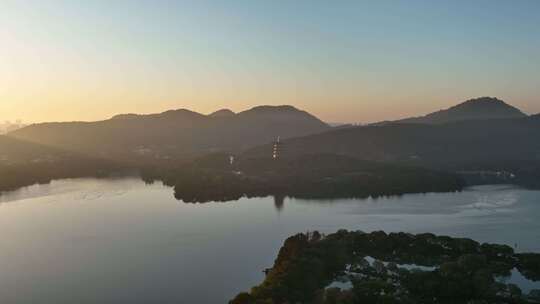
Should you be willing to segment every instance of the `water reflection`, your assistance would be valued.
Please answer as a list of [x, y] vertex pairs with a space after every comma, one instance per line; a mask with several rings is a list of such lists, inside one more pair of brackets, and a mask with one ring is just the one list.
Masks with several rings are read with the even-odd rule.
[[156, 182], [148, 186], [138, 178], [109, 180], [81, 179], [54, 181], [49, 185], [34, 186], [0, 196], [0, 201], [10, 203], [0, 205], [0, 238], [3, 244], [0, 256], [0, 303], [51, 303], [99, 303], [225, 303], [235, 295], [260, 282], [263, 277], [262, 270], [272, 266], [279, 249], [286, 238], [296, 233], [317, 230], [323, 233], [331, 233], [341, 229], [372, 231], [379, 230], [417, 233], [432, 232], [436, 234], [472, 238], [482, 242], [503, 243], [513, 246], [519, 242], [519, 251], [540, 251], [540, 203], [540, 192], [499, 186], [479, 187], [459, 193], [441, 193], [410, 195], [398, 197], [334, 200], [304, 200], [278, 196], [263, 198], [242, 198], [234, 202], [198, 204], [179, 204], [173, 195], [173, 189]]
[[285, 196], [281, 195], [275, 195], [274, 198], [274, 202], [275, 208], [278, 212], [278, 213], [282, 211], [284, 207], [285, 201]]
[[533, 281], [528, 279], [518, 270], [515, 268], [511, 270], [510, 275], [505, 277], [499, 277], [497, 281], [507, 284], [511, 283], [519, 286], [524, 294], [529, 294], [533, 290], [540, 290], [540, 281]]

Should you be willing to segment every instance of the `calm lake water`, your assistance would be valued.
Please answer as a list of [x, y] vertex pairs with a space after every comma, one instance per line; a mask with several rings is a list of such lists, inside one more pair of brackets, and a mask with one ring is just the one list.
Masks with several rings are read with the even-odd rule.
[[339, 229], [425, 232], [472, 238], [479, 241], [510, 244], [519, 251], [540, 251], [540, 191], [530, 191], [507, 186], [485, 186], [472, 188], [460, 193], [424, 194], [377, 199], [320, 201], [289, 199], [282, 201], [271, 198], [244, 199], [225, 203], [187, 204], [174, 199], [173, 190], [160, 184], [146, 185], [138, 179], [79, 179], [55, 181], [48, 185], [33, 186], [0, 195], [0, 303], [101, 303], [225, 303], [237, 293], [261, 282], [263, 269], [271, 266], [285, 238], [295, 233], [316, 230], [329, 233]]

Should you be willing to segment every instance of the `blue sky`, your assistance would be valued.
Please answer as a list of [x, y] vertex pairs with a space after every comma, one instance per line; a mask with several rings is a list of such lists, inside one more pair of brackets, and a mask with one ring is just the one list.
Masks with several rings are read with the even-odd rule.
[[102, 119], [121, 112], [157, 112], [172, 108], [187, 108], [206, 113], [225, 106], [237, 111], [259, 104], [293, 104], [330, 121], [373, 121], [426, 113], [477, 96], [498, 96], [530, 113], [540, 112], [540, 1], [121, 1], [7, 1], [0, 3], [0, 64], [5, 67], [0, 70], [0, 119], [19, 118], [32, 121], [81, 119], [85, 120]]

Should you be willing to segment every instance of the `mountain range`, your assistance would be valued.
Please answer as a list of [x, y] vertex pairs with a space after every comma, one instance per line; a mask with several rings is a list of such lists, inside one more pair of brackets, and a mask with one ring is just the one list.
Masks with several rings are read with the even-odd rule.
[[471, 99], [450, 108], [434, 112], [423, 116], [407, 118], [394, 121], [386, 121], [373, 124], [374, 125], [384, 125], [394, 123], [406, 123], [429, 124], [441, 124], [459, 121], [472, 120], [504, 119], [521, 118], [528, 116], [520, 110], [496, 98], [490, 97], [481, 97], [479, 98]]
[[[319, 134], [286, 140], [282, 144], [281, 157], [295, 157], [306, 154], [335, 154], [355, 157], [359, 159], [392, 162], [404, 162], [415, 164], [442, 167], [458, 166], [469, 164], [492, 163], [506, 161], [540, 161], [540, 115], [521, 118], [489, 120], [477, 120], [463, 121], [437, 125], [421, 124], [397, 123], [380, 126], [374, 126], [354, 127], [336, 130]], [[245, 154], [253, 157], [261, 157], [270, 151], [270, 146], [263, 146], [252, 149]]]
[[314, 116], [291, 106], [260, 106], [238, 113], [227, 110], [221, 110], [209, 115], [205, 115], [184, 109], [167, 111], [162, 113], [146, 115], [128, 114], [117, 115], [107, 120], [95, 122], [75, 122], [35, 124], [8, 134], [10, 136], [22, 140], [109, 159], [126, 160], [187, 158], [197, 155], [219, 151], [239, 151], [273, 141], [279, 136], [284, 139], [328, 131], [329, 126]]
[[[403, 164], [453, 172], [465, 170], [533, 170], [540, 169], [540, 115], [528, 116], [519, 110], [496, 98], [483, 97], [466, 101], [448, 109], [419, 117], [364, 126], [348, 126], [332, 127], [307, 112], [288, 106], [260, 106], [238, 113], [225, 109], [206, 115], [183, 109], [148, 115], [122, 114], [103, 121], [51, 123], [34, 124], [0, 137], [0, 166], [9, 165], [11, 169], [20, 164], [41, 168], [48, 163], [49, 170], [35, 169], [34, 172], [54, 171], [64, 165], [63, 173], [55, 173], [54, 176], [79, 176], [76, 163], [91, 163], [102, 172], [113, 163], [118, 163], [120, 167], [137, 168], [159, 165], [165, 169], [172, 164], [190, 161], [204, 155], [220, 152], [232, 153], [244, 158], [272, 158], [273, 143], [279, 136], [282, 140], [279, 149], [279, 157], [292, 159], [306, 155], [323, 154], [350, 157], [362, 160]], [[83, 172], [94, 172], [90, 167]]]
[[[329, 154], [346, 156], [364, 160], [398, 163], [454, 172], [462, 171], [494, 174], [498, 172], [519, 172], [527, 176], [527, 183], [540, 184], [540, 114], [528, 116], [519, 110], [495, 98], [480, 98], [467, 101], [449, 109], [440, 111], [418, 118], [413, 118], [365, 126], [341, 128], [322, 133], [286, 140], [281, 143], [280, 156], [286, 158], [294, 158], [309, 154]], [[255, 158], [267, 156], [273, 147], [269, 145], [253, 148], [245, 153], [244, 157]]]
[[247, 151], [248, 155], [268, 155], [268, 145], [278, 137], [286, 141], [286, 151], [281, 154], [290, 156], [313, 153], [329, 153], [347, 155], [369, 160], [388, 161], [421, 160], [425, 162], [445, 162], [481, 159], [537, 159], [540, 154], [538, 147], [538, 116], [528, 116], [518, 109], [496, 98], [482, 97], [463, 102], [453, 107], [423, 116], [364, 126], [351, 126], [331, 127], [314, 116], [291, 106], [260, 106], [238, 113], [225, 109], [206, 115], [184, 109], [174, 110], [149, 115], [127, 114], [117, 115], [108, 120], [93, 122], [73, 122], [36, 124], [8, 133], [9, 137], [20, 142], [39, 144], [41, 148], [51, 147], [61, 151], [68, 151], [101, 158], [126, 161], [188, 159], [209, 153], [225, 151], [236, 153]]

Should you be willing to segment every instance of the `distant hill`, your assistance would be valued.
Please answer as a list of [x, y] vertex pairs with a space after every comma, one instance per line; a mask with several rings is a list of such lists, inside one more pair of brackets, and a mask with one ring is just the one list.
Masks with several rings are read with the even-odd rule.
[[[335, 130], [319, 134], [298, 138], [283, 141], [280, 156], [285, 157], [297, 157], [301, 155], [325, 153], [351, 156], [366, 160], [404, 162], [416, 165], [433, 166], [440, 168], [456, 167], [474, 165], [480, 168], [484, 168], [483, 164], [501, 165], [505, 162], [532, 161], [540, 163], [540, 115], [528, 117], [509, 119], [477, 120], [463, 121], [437, 125], [399, 123], [382, 126], [355, 127]], [[270, 156], [271, 147], [267, 145], [250, 150], [245, 154], [255, 157]]]
[[126, 114], [116, 116], [108, 120], [93, 122], [46, 123], [32, 125], [9, 134], [9, 136], [31, 142], [105, 158], [121, 160], [168, 159], [187, 158], [205, 153], [226, 150], [239, 151], [273, 141], [276, 137], [287, 138], [307, 135], [325, 131], [331, 128], [314, 116], [291, 106], [261, 106], [236, 114], [227, 110], [221, 110], [210, 115], [206, 115], [183, 109], [148, 115]]
[[528, 116], [518, 109], [496, 98], [488, 97], [481, 97], [479, 98], [469, 100], [447, 109], [438, 111], [424, 116], [403, 119], [395, 121], [388, 121], [375, 124], [376, 125], [381, 125], [393, 123], [409, 123], [432, 124], [441, 124], [458, 121], [471, 120], [502, 119], [519, 118]]
[[35, 183], [49, 183], [52, 179], [94, 176], [105, 176], [113, 173], [118, 173], [126, 169], [126, 168], [119, 164], [101, 159], [87, 156], [80, 153], [70, 152], [33, 143], [23, 141], [5, 136], [0, 136], [0, 192], [34, 184]]
[[213, 117], [230, 117], [235, 115], [237, 114], [228, 109], [222, 109], [217, 111], [216, 111], [208, 115], [208, 116]]
[[38, 162], [42, 160], [63, 158], [67, 156], [67, 154], [62, 152], [57, 149], [47, 147], [37, 144], [23, 141], [6, 136], [0, 135], [0, 164], [16, 164], [34, 162]]

